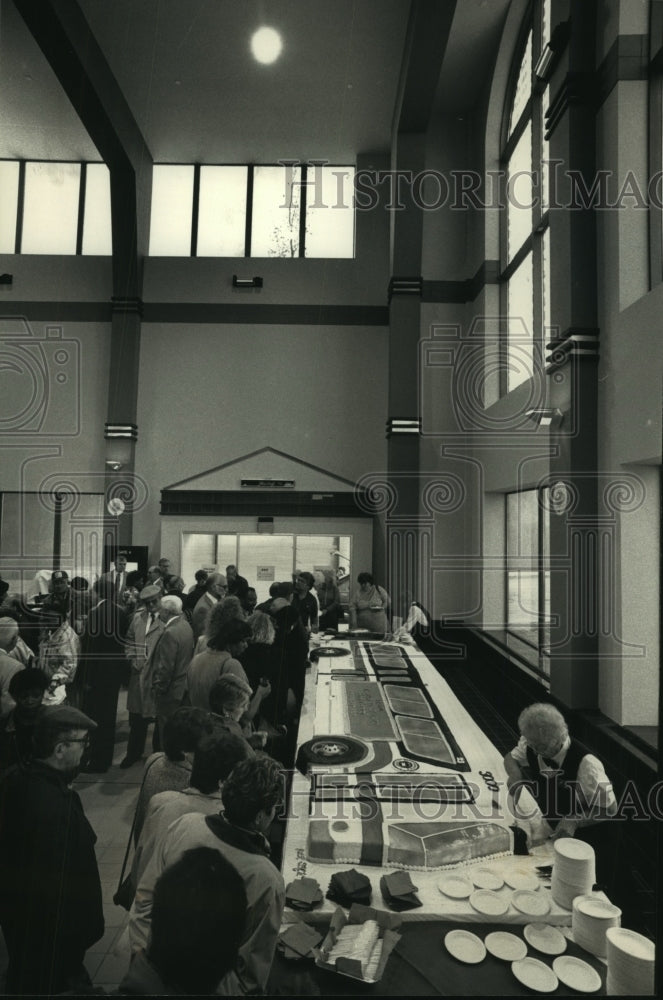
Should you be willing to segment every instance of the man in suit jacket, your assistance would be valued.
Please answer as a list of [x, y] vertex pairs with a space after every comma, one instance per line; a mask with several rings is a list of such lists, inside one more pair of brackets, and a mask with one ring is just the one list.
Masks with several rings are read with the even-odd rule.
[[233, 564], [226, 566], [226, 574], [228, 585], [228, 595], [237, 596], [244, 607], [247, 595], [249, 587], [248, 581], [242, 576], [238, 574], [237, 567]]
[[167, 595], [161, 599], [160, 615], [165, 626], [152, 653], [153, 667], [152, 679], [158, 731], [157, 740], [160, 741], [165, 722], [180, 706], [186, 690], [186, 672], [193, 655], [194, 640], [192, 630], [182, 612], [182, 600], [174, 595]]
[[127, 589], [127, 560], [128, 556], [126, 551], [120, 551], [116, 555], [113, 561], [113, 569], [101, 575], [97, 583], [110, 584], [117, 604], [124, 605], [124, 595]]
[[[131, 667], [127, 702], [130, 729], [126, 755], [119, 766], [124, 770], [143, 757], [147, 733], [150, 722], [156, 717], [152, 680], [154, 664], [153, 651], [164, 629], [164, 623], [160, 616], [161, 589], [157, 586], [149, 585], [141, 590], [139, 597], [141, 604], [133, 616], [128, 629], [126, 651]], [[153, 749], [158, 741], [155, 729]]]
[[195, 642], [205, 630], [208, 617], [213, 607], [226, 596], [227, 588], [226, 578], [223, 574], [214, 572], [208, 576], [206, 584], [206, 591], [196, 604], [192, 617], [192, 624]]
[[126, 675], [125, 644], [128, 621], [127, 615], [116, 599], [116, 593], [111, 582], [96, 581], [94, 592], [99, 600], [88, 614], [81, 642], [81, 663], [76, 680], [80, 695], [80, 709], [98, 724], [90, 737], [89, 759], [82, 769], [88, 773], [105, 773], [112, 764], [114, 749], [118, 699], [120, 687]]

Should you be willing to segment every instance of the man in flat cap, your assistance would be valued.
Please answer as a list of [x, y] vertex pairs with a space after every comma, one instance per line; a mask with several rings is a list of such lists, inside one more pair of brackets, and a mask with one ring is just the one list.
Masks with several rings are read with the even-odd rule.
[[62, 705], [42, 709], [35, 726], [33, 740], [34, 759], [25, 767], [11, 767], [0, 783], [0, 920], [9, 955], [6, 993], [31, 996], [81, 990], [91, 983], [83, 965], [85, 951], [103, 936], [104, 921], [100, 880], [95, 854], [96, 836], [84, 813], [81, 801], [71, 785], [80, 769], [89, 734], [96, 724], [76, 708]]
[[159, 614], [162, 591], [159, 586], [151, 584], [143, 588], [139, 596], [140, 604], [129, 625], [126, 640], [126, 651], [131, 667], [127, 704], [129, 715], [130, 733], [125, 757], [119, 766], [123, 769], [129, 768], [142, 757], [145, 747], [147, 732], [151, 720], [156, 718], [152, 681], [153, 666], [152, 655], [158, 639], [163, 631], [164, 623]]
[[71, 621], [71, 588], [67, 572], [63, 570], [56, 570], [51, 573], [50, 591], [42, 605], [43, 611], [51, 611], [60, 614], [63, 619]]

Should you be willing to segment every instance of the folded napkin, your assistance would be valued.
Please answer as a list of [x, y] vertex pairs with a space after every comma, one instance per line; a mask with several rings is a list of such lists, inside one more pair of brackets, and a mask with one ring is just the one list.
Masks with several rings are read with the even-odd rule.
[[302, 877], [291, 882], [286, 888], [286, 905], [296, 910], [303, 911], [309, 911], [322, 902], [324, 897], [319, 883], [313, 878]]
[[370, 880], [364, 875], [359, 873], [354, 869], [332, 874], [326, 897], [344, 907], [348, 908], [354, 903], [359, 903], [368, 906], [370, 903], [372, 890]]
[[288, 926], [279, 936], [279, 948], [286, 959], [297, 960], [308, 957], [314, 958], [313, 949], [317, 947], [322, 940], [322, 935], [309, 925], [297, 922]]
[[418, 887], [412, 883], [409, 873], [405, 871], [396, 871], [380, 878], [380, 888], [383, 899], [389, 907], [397, 912], [419, 907], [423, 905], [416, 894]]

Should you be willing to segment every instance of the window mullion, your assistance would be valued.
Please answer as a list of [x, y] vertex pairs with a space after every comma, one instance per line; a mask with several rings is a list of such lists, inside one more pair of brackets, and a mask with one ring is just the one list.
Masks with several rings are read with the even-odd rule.
[[247, 167], [247, 188], [246, 211], [245, 246], [244, 257], [251, 257], [252, 228], [253, 212], [254, 173], [254, 165], [250, 163]]

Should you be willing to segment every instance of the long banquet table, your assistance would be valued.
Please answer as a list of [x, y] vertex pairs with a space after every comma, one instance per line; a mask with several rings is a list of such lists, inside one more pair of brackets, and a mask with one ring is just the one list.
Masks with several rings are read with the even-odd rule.
[[[506, 830], [514, 823], [507, 804], [506, 777], [501, 756], [427, 658], [412, 644], [374, 642], [358, 636], [324, 638], [318, 646], [307, 681], [298, 734], [299, 763], [306, 748], [323, 749], [310, 765], [310, 774], [295, 770], [291, 790], [282, 868], [286, 884], [301, 876], [316, 878], [325, 894], [332, 874], [354, 867], [372, 882], [372, 907], [387, 909], [380, 891], [380, 877], [398, 866], [355, 863], [360, 859], [331, 863], [311, 859], [309, 836], [316, 821], [351, 831], [355, 844], [361, 815], [362, 783], [368, 782], [386, 827], [394, 816], [400, 819], [464, 820], [494, 823]], [[448, 872], [439, 868], [410, 870], [422, 906], [401, 913], [404, 922], [442, 920], [468, 923], [528, 924], [534, 918], [512, 905], [513, 891], [506, 884], [496, 893], [509, 906], [504, 914], [492, 916], [477, 911], [467, 898], [452, 898], [439, 888]], [[505, 878], [536, 876], [539, 893], [544, 894], [551, 907], [543, 919], [550, 924], [571, 925], [571, 912], [556, 904], [537, 867], [551, 865], [552, 855], [548, 844], [541, 844], [522, 857], [510, 852], [450, 868], [471, 880], [478, 868], [487, 868]], [[305, 917], [308, 922], [328, 921], [337, 905], [326, 899]], [[353, 743], [369, 748], [368, 758], [352, 762]], [[421, 706], [413, 709], [424, 721], [404, 716], [413, 702]], [[286, 908], [286, 920], [301, 919], [299, 914]]]

